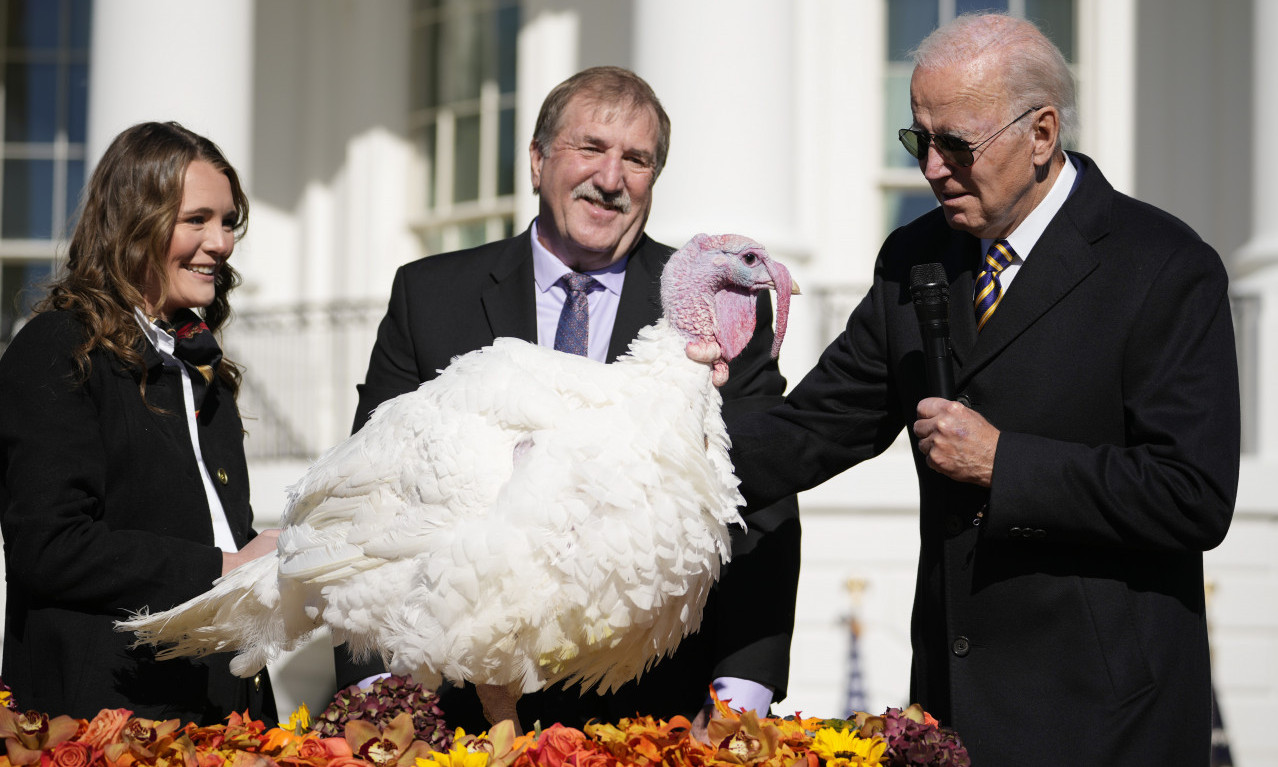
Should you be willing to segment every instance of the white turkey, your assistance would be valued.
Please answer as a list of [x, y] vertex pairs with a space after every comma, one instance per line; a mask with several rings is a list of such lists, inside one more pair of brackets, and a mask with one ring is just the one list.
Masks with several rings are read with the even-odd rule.
[[699, 626], [707, 593], [730, 554], [728, 525], [742, 523], [717, 390], [705, 365], [687, 358], [687, 344], [716, 342], [729, 360], [743, 349], [754, 331], [756, 293], [777, 290], [775, 357], [785, 332], [792, 281], [760, 244], [739, 235], [698, 235], [672, 256], [661, 277], [663, 319], [641, 331], [625, 356], [608, 365], [508, 338], [457, 358], [438, 378], [381, 405], [361, 430], [324, 454], [291, 489], [275, 555], [256, 559], [218, 580], [209, 592], [163, 613], [139, 614], [118, 625], [148, 643], [166, 645], [160, 657], [237, 650], [231, 670], [246, 677], [323, 625], [358, 655], [380, 653], [392, 671], [434, 688], [443, 679], [476, 684], [490, 720], [514, 718], [514, 699], [560, 680], [609, 691], [638, 676]]

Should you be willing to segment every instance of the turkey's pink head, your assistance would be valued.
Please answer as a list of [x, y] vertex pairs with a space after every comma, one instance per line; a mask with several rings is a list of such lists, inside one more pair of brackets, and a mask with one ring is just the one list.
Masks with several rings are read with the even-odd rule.
[[775, 335], [771, 355], [776, 358], [783, 340], [788, 319], [790, 296], [799, 292], [785, 267], [772, 259], [762, 245], [744, 236], [730, 234], [720, 235], [698, 234], [671, 257], [662, 275], [661, 294], [664, 314], [674, 326], [692, 341], [714, 341], [718, 343], [724, 360], [731, 360], [744, 349], [754, 332], [756, 317], [756, 296], [761, 290], [774, 289], [777, 295]]

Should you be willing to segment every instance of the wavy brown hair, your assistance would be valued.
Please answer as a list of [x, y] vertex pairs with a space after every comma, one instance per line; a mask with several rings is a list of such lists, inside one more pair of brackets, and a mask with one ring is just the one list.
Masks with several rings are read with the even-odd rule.
[[[36, 307], [36, 311], [65, 310], [73, 312], [86, 328], [87, 338], [74, 354], [81, 376], [89, 376], [91, 352], [99, 348], [116, 356], [128, 366], [142, 372], [143, 334], [134, 317], [134, 307], [145, 309], [144, 291], [148, 285], [160, 285], [159, 305], [163, 305], [169, 290], [166, 262], [184, 192], [187, 166], [199, 160], [210, 164], [229, 179], [236, 217], [233, 229], [237, 243], [246, 231], [249, 203], [235, 171], [214, 143], [174, 122], [146, 122], [128, 128], [112, 141], [92, 174], [85, 191], [64, 271], [50, 287], [49, 294]], [[230, 319], [229, 293], [241, 283], [238, 273], [225, 262], [216, 275], [214, 301], [202, 311], [208, 328], [215, 333]], [[216, 373], [235, 395], [242, 375], [239, 366], [224, 357]], [[145, 375], [141, 376], [140, 390], [145, 394]]]

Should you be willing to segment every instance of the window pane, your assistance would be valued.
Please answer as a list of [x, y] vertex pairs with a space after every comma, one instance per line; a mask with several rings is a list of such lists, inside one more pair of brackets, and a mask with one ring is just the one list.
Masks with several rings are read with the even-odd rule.
[[53, 160], [23, 160], [5, 159], [3, 165], [3, 205], [0, 214], [0, 235], [6, 238], [33, 239], [51, 239], [52, 233]]
[[515, 110], [511, 108], [501, 110], [499, 118], [499, 130], [497, 195], [501, 196], [514, 194], [515, 181], [515, 159], [517, 147], [517, 142], [515, 136]]
[[955, 7], [956, 16], [968, 13], [985, 11], [1000, 12], [1005, 12], [1009, 9], [1007, 0], [956, 0]]
[[520, 19], [519, 5], [510, 5], [497, 10], [497, 76], [499, 91], [503, 93], [513, 93], [516, 89], [516, 45]]
[[44, 284], [52, 272], [52, 263], [48, 261], [7, 262], [0, 270], [0, 287], [3, 291], [3, 296], [0, 302], [0, 338], [7, 342], [30, 314], [33, 306], [44, 294]]
[[92, 15], [92, 0], [72, 0], [71, 4], [70, 29], [70, 45], [73, 49], [84, 50], [89, 49]]
[[78, 207], [85, 179], [85, 162], [81, 160], [69, 160], [66, 165], [67, 170], [66, 187], [66, 210], [67, 221], [65, 231], [65, 235], [69, 238], [78, 219]]
[[437, 62], [435, 58], [438, 49], [439, 24], [431, 23], [414, 29], [412, 45], [411, 64], [412, 69], [410, 73], [412, 109], [431, 109], [439, 104], [438, 84], [439, 78]]
[[909, 53], [924, 37], [938, 26], [938, 0], [893, 0], [888, 4], [888, 59], [894, 61], [909, 61]]
[[68, 140], [73, 143], [82, 143], [86, 141], [88, 69], [86, 64], [74, 64], [69, 67], [68, 111], [67, 124]]
[[1025, 5], [1026, 18], [1037, 24], [1040, 28], [1061, 50], [1067, 61], [1073, 63], [1075, 59], [1075, 13], [1075, 4], [1073, 0], [1026, 0]]
[[34, 141], [39, 142], [53, 142], [56, 130], [56, 64], [10, 64], [5, 67], [5, 141], [10, 142]]
[[459, 249], [464, 249], [478, 246], [487, 243], [486, 230], [486, 223], [482, 221], [466, 223], [458, 227], [459, 241]]
[[910, 79], [909, 69], [897, 68], [899, 70], [891, 73], [885, 77], [886, 88], [884, 113], [886, 121], [883, 144], [885, 153], [884, 163], [889, 167], [917, 167], [917, 162], [908, 153], [898, 140], [898, 129], [910, 127], [913, 119], [910, 107], [909, 87]]
[[447, 14], [439, 40], [440, 68], [443, 75], [441, 86], [441, 97], [445, 103], [479, 99], [487, 51], [480, 14], [454, 11]]
[[480, 137], [480, 119], [478, 115], [460, 116], [456, 119], [456, 143], [454, 152], [455, 162], [454, 171], [453, 202], [473, 201], [478, 199], [479, 193]]
[[897, 191], [888, 191], [885, 197], [886, 231], [891, 231], [898, 227], [908, 223], [937, 206], [936, 200], [930, 191]]
[[35, 48], [48, 49], [57, 47], [59, 38], [59, 2], [47, 0], [11, 0], [8, 4], [8, 46], [16, 48]]
[[424, 167], [423, 182], [425, 186], [424, 197], [426, 209], [431, 211], [436, 205], [436, 160], [437, 128], [435, 123], [431, 123], [420, 132], [418, 150]]

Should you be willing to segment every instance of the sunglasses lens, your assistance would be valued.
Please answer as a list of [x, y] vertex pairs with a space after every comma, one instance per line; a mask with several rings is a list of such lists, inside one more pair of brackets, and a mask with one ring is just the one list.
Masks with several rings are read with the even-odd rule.
[[899, 139], [910, 155], [917, 159], [921, 153], [926, 151], [926, 139], [921, 136], [919, 132], [909, 129], [900, 129], [898, 133]]
[[934, 137], [934, 142], [938, 150], [946, 160], [960, 167], [968, 167], [973, 164], [974, 158], [971, 147], [966, 141], [950, 136], [942, 134]]

